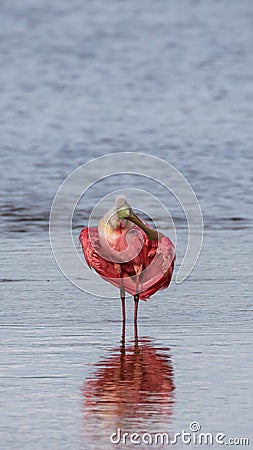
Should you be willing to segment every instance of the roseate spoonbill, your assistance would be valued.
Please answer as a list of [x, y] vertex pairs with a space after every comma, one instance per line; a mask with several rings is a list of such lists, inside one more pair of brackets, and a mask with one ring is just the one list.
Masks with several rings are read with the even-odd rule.
[[94, 227], [84, 228], [81, 232], [79, 238], [87, 264], [90, 268], [95, 270], [103, 279], [120, 288], [120, 294], [122, 305], [122, 318], [124, 323], [126, 319], [125, 306], [125, 291], [134, 296], [134, 323], [137, 319], [139, 299], [146, 300], [158, 290], [166, 289], [170, 283], [173, 271], [175, 258], [175, 249], [173, 244], [170, 239], [148, 225], [135, 214], [123, 195], [116, 197], [114, 207], [109, 210], [102, 218], [99, 222], [98, 228]]

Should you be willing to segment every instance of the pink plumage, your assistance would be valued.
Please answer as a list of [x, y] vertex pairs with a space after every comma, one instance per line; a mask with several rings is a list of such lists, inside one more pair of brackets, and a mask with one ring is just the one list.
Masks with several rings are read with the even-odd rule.
[[82, 229], [79, 237], [87, 264], [90, 268], [95, 270], [102, 278], [119, 288], [120, 288], [120, 278], [123, 279], [125, 289], [130, 295], [135, 295], [136, 291], [136, 278], [135, 267], [142, 265], [142, 270], [140, 277], [140, 282], [139, 293], [140, 299], [145, 300], [155, 293], [156, 291], [164, 289], [168, 287], [170, 283], [173, 271], [175, 258], [175, 251], [174, 246], [168, 237], [162, 237], [160, 241], [149, 241], [145, 233], [141, 230], [144, 240], [143, 246], [141, 252], [132, 260], [125, 263], [121, 263], [121, 278], [117, 272], [114, 262], [107, 260], [100, 256], [101, 252], [100, 243], [98, 233], [98, 229], [94, 227]]
[[[98, 228], [94, 227], [84, 228], [81, 232], [79, 237], [82, 247], [86, 262], [90, 268], [95, 270], [103, 279], [121, 289], [121, 299], [124, 300], [124, 293], [125, 291], [134, 296], [137, 303], [135, 314], [135, 321], [137, 318], [137, 311], [139, 298], [143, 300], [147, 299], [157, 291], [168, 287], [172, 277], [175, 259], [175, 249], [173, 244], [168, 237], [150, 227], [135, 215], [125, 200], [120, 199], [121, 205], [117, 198], [115, 208], [109, 211], [100, 221]], [[123, 312], [123, 321], [125, 316], [125, 306]]]

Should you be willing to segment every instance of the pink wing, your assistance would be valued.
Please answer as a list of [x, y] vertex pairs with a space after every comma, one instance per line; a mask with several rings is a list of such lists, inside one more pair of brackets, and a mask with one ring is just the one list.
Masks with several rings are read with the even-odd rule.
[[[79, 238], [82, 247], [86, 262], [90, 268], [95, 270], [99, 275], [107, 279], [108, 282], [110, 279], [119, 278], [119, 277], [116, 271], [113, 263], [103, 258], [99, 253], [99, 240], [97, 228], [93, 227], [89, 227], [91, 228], [86, 228], [81, 231]], [[119, 284], [116, 285], [119, 286]]]
[[139, 255], [142, 259], [143, 270], [140, 276], [140, 284], [139, 288], [141, 293], [140, 298], [144, 300], [148, 298], [158, 290], [163, 290], [169, 286], [172, 276], [175, 259], [175, 249], [173, 243], [166, 237], [162, 237], [159, 242], [155, 241], [149, 241], [146, 237], [141, 254]]
[[[140, 275], [139, 293], [140, 291], [140, 299], [145, 300], [158, 290], [162, 290], [169, 286], [173, 272], [175, 257], [175, 248], [171, 241], [166, 237], [162, 237], [160, 241], [149, 241], [145, 233], [143, 233], [144, 241], [143, 247], [138, 256], [131, 261], [121, 264], [121, 276], [123, 280], [124, 287], [127, 292], [133, 296], [136, 292], [136, 283], [135, 266], [142, 265], [142, 271]], [[119, 288], [120, 286], [120, 278], [115, 268], [114, 263], [103, 258], [99, 253], [100, 246], [99, 242], [98, 231], [96, 227], [89, 227], [82, 230], [79, 237], [86, 261], [89, 267], [94, 269], [102, 278]]]

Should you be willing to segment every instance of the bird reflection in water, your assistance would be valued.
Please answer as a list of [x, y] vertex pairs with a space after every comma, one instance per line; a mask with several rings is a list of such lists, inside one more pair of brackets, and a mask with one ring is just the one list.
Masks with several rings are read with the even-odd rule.
[[138, 340], [137, 325], [135, 325], [135, 339], [127, 346], [125, 342], [125, 327], [123, 323], [121, 347], [113, 350], [111, 356], [97, 364], [98, 368], [90, 379], [86, 380], [82, 388], [84, 398], [83, 405], [84, 417], [86, 424], [94, 425], [100, 421], [104, 428], [120, 427], [145, 421], [145, 425], [153, 423], [166, 423], [171, 414], [174, 401], [173, 394], [175, 388], [173, 380], [173, 370], [168, 348], [157, 348], [153, 346], [151, 341], [147, 339]]

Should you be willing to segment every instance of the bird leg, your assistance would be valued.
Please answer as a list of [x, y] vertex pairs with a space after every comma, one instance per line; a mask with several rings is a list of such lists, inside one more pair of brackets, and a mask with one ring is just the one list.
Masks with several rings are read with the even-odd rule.
[[122, 325], [122, 334], [121, 341], [120, 352], [123, 354], [125, 354], [125, 326], [126, 328], [125, 323], [123, 320]]
[[137, 322], [135, 322], [134, 325], [134, 334], [135, 346], [134, 344], [135, 349], [135, 353], [137, 353], [138, 349], [138, 333]]
[[122, 320], [124, 324], [126, 320], [125, 303], [125, 291], [123, 281], [121, 277], [120, 282], [120, 294], [122, 306]]
[[123, 280], [121, 277], [121, 265], [115, 262], [114, 267], [119, 277], [120, 281], [120, 293], [122, 308], [122, 318], [123, 324], [126, 320], [125, 301], [125, 291], [124, 287]]
[[134, 323], [137, 323], [138, 308], [139, 302], [139, 280], [140, 274], [142, 270], [142, 266], [134, 266], [134, 267], [136, 274], [136, 292], [134, 296]]
[[134, 323], [137, 323], [138, 308], [139, 300], [139, 293], [136, 293], [134, 296]]

